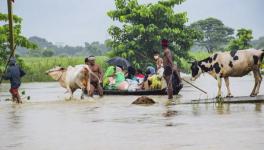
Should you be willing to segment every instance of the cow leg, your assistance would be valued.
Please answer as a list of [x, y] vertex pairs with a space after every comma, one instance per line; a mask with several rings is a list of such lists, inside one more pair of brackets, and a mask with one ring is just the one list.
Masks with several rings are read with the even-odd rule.
[[79, 88], [84, 89], [85, 89], [85, 87], [81, 81], [77, 81], [75, 82]]
[[255, 94], [257, 96], [259, 92], [260, 87], [262, 79], [261, 72], [260, 74], [260, 69], [258, 69], [257, 72], [257, 85], [255, 91], [254, 95]]
[[84, 98], [84, 90], [82, 88], [82, 93], [80, 99], [83, 100]]
[[67, 90], [70, 94], [70, 96], [68, 100], [71, 100], [73, 96], [73, 92], [71, 88], [68, 86], [67, 85]]
[[254, 69], [253, 72], [255, 80], [254, 88], [253, 89], [250, 95], [252, 97], [257, 96], [255, 94], [256, 88], [258, 84], [258, 75], [256, 74], [258, 74], [256, 69]]
[[221, 76], [217, 76], [218, 88], [218, 93], [216, 98], [220, 98], [221, 96], [221, 90], [222, 82], [222, 78], [219, 77]]
[[77, 86], [81, 88], [82, 92], [81, 97], [79, 98], [84, 99], [84, 92], [86, 89], [82, 82], [80, 81], [79, 81], [74, 82], [78, 85]]
[[87, 79], [87, 85], [86, 89], [88, 94], [88, 96], [91, 90], [91, 85], [90, 76], [88, 76]]
[[231, 93], [230, 87], [229, 84], [229, 78], [227, 77], [224, 78], [226, 86], [228, 93], [226, 97], [229, 98], [233, 97]]

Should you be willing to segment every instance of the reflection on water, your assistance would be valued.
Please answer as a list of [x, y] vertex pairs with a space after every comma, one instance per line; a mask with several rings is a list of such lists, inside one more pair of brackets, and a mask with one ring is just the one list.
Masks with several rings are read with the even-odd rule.
[[[107, 96], [100, 98], [81, 100], [78, 99], [80, 93], [75, 94], [75, 100], [69, 101], [64, 100], [64, 94], [65, 90], [59, 87], [58, 83], [31, 83], [29, 84], [24, 84], [22, 88], [26, 90], [27, 95], [31, 95], [31, 100], [26, 102], [22, 105], [16, 105], [4, 100], [8, 96], [7, 87], [1, 87], [0, 118], [0, 150], [33, 150], [38, 149], [42, 150], [57, 149], [69, 150], [90, 149], [109, 150], [124, 149], [163, 150], [188, 149], [192, 150], [203, 149], [225, 150], [234, 149], [239, 149], [262, 150], [264, 146], [264, 121], [263, 104], [204, 104], [174, 105], [201, 97], [199, 92], [186, 85], [181, 93], [173, 102], [168, 102], [165, 96], [153, 96], [152, 98], [159, 103], [149, 106], [139, 106], [131, 104], [138, 96]], [[239, 81], [245, 89], [252, 82], [241, 82], [237, 79], [230, 82], [234, 91], [234, 95], [247, 95], [246, 90], [242, 89], [242, 94], [235, 91]], [[211, 90], [209, 97], [213, 97], [215, 88], [208, 87], [209, 82], [203, 82], [199, 80], [195, 83], [207, 91]], [[263, 94], [263, 85], [260, 92]]]
[[224, 114], [229, 114], [230, 112], [230, 104], [216, 103], [215, 104], [216, 112], [221, 115]]
[[260, 103], [256, 103], [255, 106], [255, 111], [258, 112], [262, 112], [262, 104]]

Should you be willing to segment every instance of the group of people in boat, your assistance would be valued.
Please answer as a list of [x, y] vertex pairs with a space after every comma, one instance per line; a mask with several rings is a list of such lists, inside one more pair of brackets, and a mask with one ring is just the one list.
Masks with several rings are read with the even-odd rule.
[[[103, 89], [110, 90], [126, 90], [130, 91], [143, 90], [162, 89], [167, 88], [168, 98], [171, 99], [173, 98], [173, 89], [178, 88], [182, 88], [181, 78], [177, 66], [173, 64], [172, 54], [168, 46], [169, 44], [168, 40], [163, 39], [161, 43], [163, 50], [163, 59], [157, 51], [153, 56], [156, 63], [156, 67], [148, 66], [146, 69], [144, 74], [141, 69], [135, 69], [134, 67], [130, 66], [126, 68], [118, 65], [114, 66], [109, 66], [104, 73], [99, 65], [95, 63], [95, 56], [90, 56], [85, 58], [85, 62], [89, 67], [98, 77], [91, 76], [91, 91], [89, 96], [93, 96], [95, 89], [101, 97], [103, 94]], [[100, 82], [97, 82], [99, 77]]]

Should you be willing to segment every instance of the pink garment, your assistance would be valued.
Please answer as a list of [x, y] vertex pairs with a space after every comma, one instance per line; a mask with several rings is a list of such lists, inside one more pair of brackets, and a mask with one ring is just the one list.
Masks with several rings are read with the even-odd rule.
[[124, 81], [120, 83], [118, 87], [118, 90], [127, 90], [129, 85], [128, 82]]

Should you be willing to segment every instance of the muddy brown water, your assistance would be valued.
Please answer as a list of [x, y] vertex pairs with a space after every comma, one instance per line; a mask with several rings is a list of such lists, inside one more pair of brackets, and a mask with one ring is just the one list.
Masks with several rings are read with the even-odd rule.
[[[85, 100], [79, 100], [80, 92], [75, 93], [75, 99], [70, 101], [65, 101], [65, 90], [59, 87], [58, 83], [27, 83], [22, 85], [21, 89], [26, 91], [26, 95], [31, 95], [30, 101], [24, 100], [24, 104], [20, 105], [13, 104], [9, 101], [5, 101], [6, 98], [10, 97], [8, 92], [9, 84], [0, 85], [0, 150], [56, 150], [60, 149], [67, 150], [79, 150], [83, 149], [100, 150], [133, 150], [137, 149], [144, 150], [203, 150], [207, 149], [220, 150], [228, 150], [232, 149], [247, 150], [264, 150], [264, 109], [262, 104], [203, 104], [181, 105], [171, 105], [166, 96], [150, 96], [158, 103], [150, 106], [139, 106], [131, 104], [138, 96], [106, 96], [102, 98], [95, 97], [95, 99], [86, 98]], [[186, 84], [178, 97], [172, 100], [177, 103], [186, 102], [192, 99], [207, 98], [216, 96], [217, 84], [215, 80], [207, 76], [203, 76], [194, 83], [209, 93], [207, 96]], [[243, 78], [231, 78], [231, 89], [234, 96], [242, 96], [249, 95], [254, 84], [254, 80], [252, 76], [247, 76]], [[264, 95], [264, 88], [262, 83], [260, 94]], [[222, 93], [226, 94], [225, 86]]]

